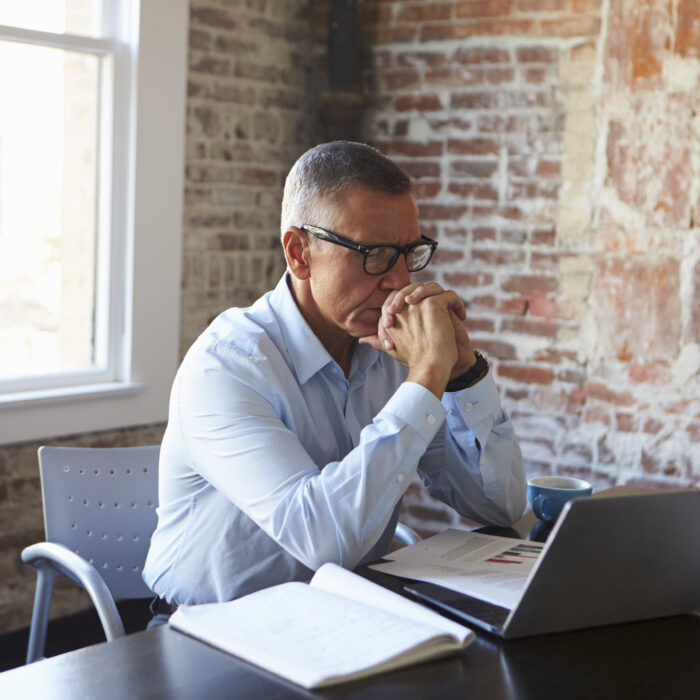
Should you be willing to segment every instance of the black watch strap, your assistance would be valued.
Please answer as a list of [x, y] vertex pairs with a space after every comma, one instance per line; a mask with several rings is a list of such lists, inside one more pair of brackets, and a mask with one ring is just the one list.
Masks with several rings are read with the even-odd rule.
[[474, 351], [476, 361], [467, 372], [449, 381], [446, 386], [445, 391], [450, 392], [458, 391], [466, 388], [472, 385], [482, 378], [487, 374], [489, 367], [487, 360], [479, 351]]

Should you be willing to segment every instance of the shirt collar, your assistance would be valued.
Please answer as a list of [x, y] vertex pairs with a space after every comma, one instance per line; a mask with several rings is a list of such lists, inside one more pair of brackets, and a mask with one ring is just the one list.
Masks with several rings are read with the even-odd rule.
[[[276, 318], [283, 342], [293, 368], [300, 383], [304, 384], [314, 375], [329, 364], [336, 364], [303, 317], [294, 299], [290, 286], [289, 274], [287, 271], [272, 292], [269, 300], [270, 306]], [[352, 375], [363, 376], [372, 365], [379, 360], [380, 353], [370, 346], [356, 344], [354, 349]]]

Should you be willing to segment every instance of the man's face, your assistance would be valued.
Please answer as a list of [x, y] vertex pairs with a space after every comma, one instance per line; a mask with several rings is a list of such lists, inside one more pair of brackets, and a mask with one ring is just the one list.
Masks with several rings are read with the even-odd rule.
[[[387, 273], [375, 276], [367, 274], [363, 269], [363, 257], [361, 253], [309, 236], [311, 249], [310, 287], [318, 318], [315, 330], [322, 341], [351, 336], [355, 338], [375, 334], [381, 313], [381, 307], [391, 291], [405, 287], [410, 281], [404, 256], [400, 255], [395, 264]], [[358, 186], [346, 190], [333, 208], [332, 231], [359, 244], [368, 245], [386, 244], [404, 246], [419, 240], [420, 236], [416, 204], [411, 194], [393, 195]], [[314, 225], [316, 221], [303, 222]]]

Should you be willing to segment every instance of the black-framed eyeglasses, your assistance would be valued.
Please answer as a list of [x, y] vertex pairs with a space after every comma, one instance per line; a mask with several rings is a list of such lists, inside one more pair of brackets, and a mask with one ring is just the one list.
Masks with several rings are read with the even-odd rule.
[[420, 240], [403, 247], [388, 245], [378, 245], [364, 246], [325, 229], [316, 226], [304, 224], [300, 228], [306, 231], [316, 238], [330, 242], [358, 252], [363, 255], [363, 270], [370, 275], [380, 275], [386, 273], [393, 267], [401, 254], [405, 256], [407, 270], [412, 273], [421, 270], [428, 265], [439, 242], [421, 234]]

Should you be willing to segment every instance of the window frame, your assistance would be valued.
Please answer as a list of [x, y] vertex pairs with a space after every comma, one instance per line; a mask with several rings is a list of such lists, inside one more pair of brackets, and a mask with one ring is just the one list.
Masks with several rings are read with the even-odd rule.
[[106, 151], [112, 175], [108, 191], [99, 194], [111, 202], [108, 222], [101, 206], [99, 229], [110, 231], [110, 235], [99, 234], [98, 265], [109, 273], [98, 282], [109, 286], [96, 296], [109, 304], [109, 346], [106, 353], [112, 360], [104, 371], [89, 370], [36, 377], [42, 384], [3, 382], [0, 395], [0, 444], [156, 423], [166, 420], [170, 387], [179, 361], [179, 342], [187, 50], [188, 0], [111, 0], [104, 5], [113, 38], [102, 39], [4, 27], [0, 28], [1, 38], [112, 56], [112, 100], [102, 104], [111, 112], [111, 138]]

